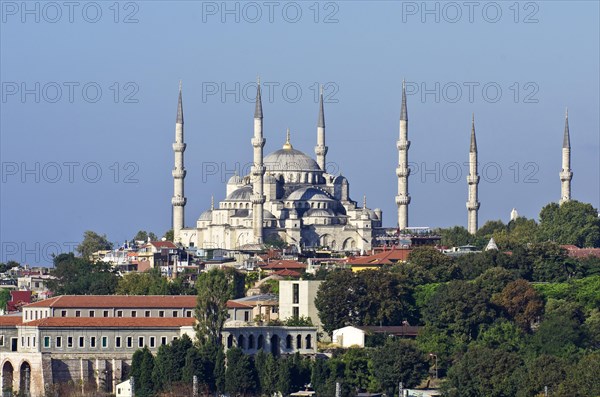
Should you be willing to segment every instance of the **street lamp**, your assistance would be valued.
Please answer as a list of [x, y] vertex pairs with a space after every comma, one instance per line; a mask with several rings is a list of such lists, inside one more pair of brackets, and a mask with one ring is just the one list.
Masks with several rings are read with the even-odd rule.
[[432, 353], [430, 353], [429, 356], [433, 358], [434, 358], [435, 362], [434, 360], [435, 375], [435, 379], [438, 379], [438, 356], [436, 354]]

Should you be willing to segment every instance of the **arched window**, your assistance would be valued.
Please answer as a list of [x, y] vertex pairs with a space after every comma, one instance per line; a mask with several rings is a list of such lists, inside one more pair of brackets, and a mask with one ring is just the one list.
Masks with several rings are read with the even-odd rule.
[[24, 362], [21, 366], [20, 373], [20, 387], [19, 389], [20, 395], [26, 396], [30, 396], [31, 368], [29, 362]]
[[254, 349], [254, 335], [250, 334], [248, 338], [248, 349]]
[[230, 334], [227, 339], [227, 348], [232, 348], [233, 346], [233, 335]]
[[312, 337], [309, 333], [309, 335], [307, 335], [305, 339], [306, 339], [305, 348], [308, 349], [312, 349]]
[[257, 339], [257, 349], [259, 349], [259, 350], [264, 348], [264, 339], [263, 335], [259, 335]]
[[296, 347], [297, 349], [301, 349], [302, 347], [302, 337], [301, 335], [297, 335], [296, 340]]
[[289, 334], [286, 338], [286, 349], [292, 349], [292, 336], [290, 335]]
[[238, 347], [242, 349], [245, 349], [245, 339], [244, 335], [239, 335], [238, 338]]

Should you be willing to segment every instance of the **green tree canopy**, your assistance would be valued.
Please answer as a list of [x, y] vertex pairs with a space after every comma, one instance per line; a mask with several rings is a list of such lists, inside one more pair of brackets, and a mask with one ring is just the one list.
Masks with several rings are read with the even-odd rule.
[[118, 276], [110, 265], [100, 262], [94, 264], [85, 258], [75, 257], [73, 253], [64, 253], [54, 257], [54, 268], [50, 273], [57, 278], [48, 282], [49, 289], [56, 295], [109, 295], [114, 294], [118, 281]]
[[416, 387], [426, 376], [429, 368], [428, 361], [424, 355], [418, 350], [414, 342], [406, 340], [390, 338], [386, 342], [382, 347], [376, 349], [373, 353], [372, 357], [373, 367], [377, 369], [374, 372], [374, 377], [381, 387], [390, 396], [398, 395], [398, 388], [399, 382], [403, 382], [405, 387]]
[[108, 250], [112, 249], [113, 245], [111, 242], [109, 242], [106, 235], [99, 235], [98, 233], [91, 231], [85, 231], [83, 241], [75, 248], [82, 258], [89, 260], [94, 252], [101, 250]]
[[573, 201], [566, 202], [561, 205], [555, 203], [551, 203], [545, 206], [540, 212], [539, 233], [539, 239], [542, 241], [552, 241], [558, 244], [571, 244], [581, 247], [600, 247], [600, 219], [598, 216], [598, 210], [590, 204]]

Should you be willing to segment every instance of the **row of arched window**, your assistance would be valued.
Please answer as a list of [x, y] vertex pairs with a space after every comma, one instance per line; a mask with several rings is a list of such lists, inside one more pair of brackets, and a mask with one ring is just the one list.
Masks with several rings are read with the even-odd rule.
[[[244, 350], [259, 350], [265, 348], [263, 335], [259, 335], [256, 339], [252, 333], [246, 339], [245, 335], [241, 334], [235, 339], [234, 335], [230, 334], [227, 339], [227, 348], [231, 348], [234, 347], [234, 341], [236, 342], [236, 346]], [[287, 335], [285, 339], [285, 349], [312, 349], [312, 335], [308, 334], [304, 338], [299, 333], [295, 338], [291, 335]], [[279, 338], [275, 335], [271, 339], [271, 344], [276, 344], [279, 342]]]

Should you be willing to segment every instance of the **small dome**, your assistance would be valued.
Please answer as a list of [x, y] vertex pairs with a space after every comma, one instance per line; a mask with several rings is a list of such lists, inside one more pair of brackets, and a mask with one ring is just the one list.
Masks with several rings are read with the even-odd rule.
[[334, 215], [332, 211], [327, 209], [310, 209], [304, 213], [303, 217], [333, 217]]
[[229, 184], [238, 185], [242, 184], [243, 182], [242, 178], [241, 178], [237, 173], [229, 179], [227, 183]]
[[244, 187], [237, 189], [230, 194], [229, 194], [225, 200], [226, 201], [250, 201], [250, 200], [252, 193], [252, 187], [250, 186], [244, 186]]
[[313, 187], [305, 187], [296, 190], [289, 194], [289, 196], [284, 200], [291, 201], [332, 201], [328, 194], [321, 190]]
[[198, 220], [203, 221], [211, 221], [212, 219], [212, 210], [206, 210], [208, 211], [204, 211], [200, 216]]
[[267, 210], [263, 210], [263, 219], [266, 220], [273, 220], [277, 218], [271, 213], [271, 212]]

